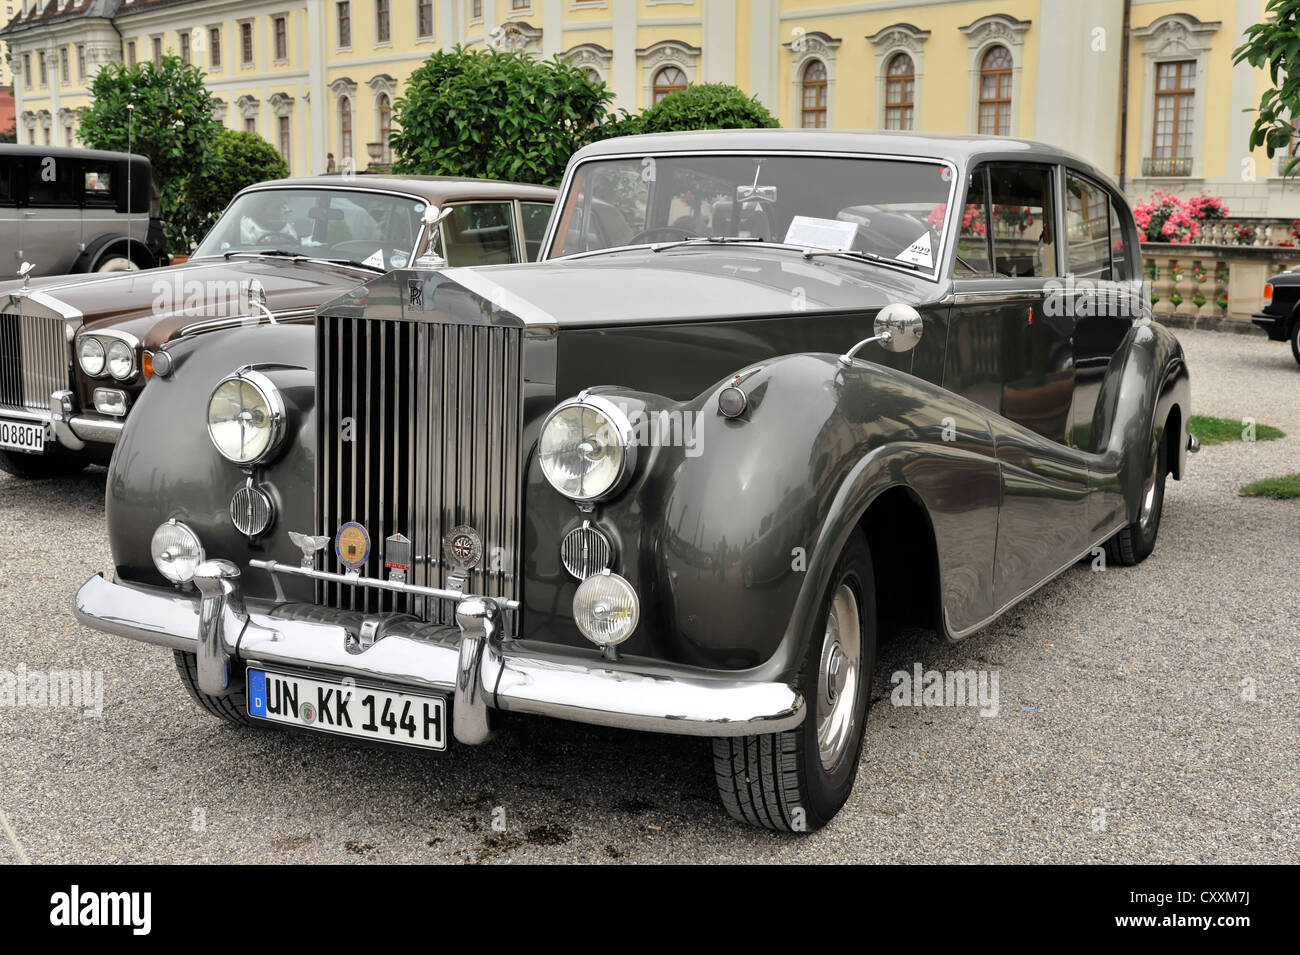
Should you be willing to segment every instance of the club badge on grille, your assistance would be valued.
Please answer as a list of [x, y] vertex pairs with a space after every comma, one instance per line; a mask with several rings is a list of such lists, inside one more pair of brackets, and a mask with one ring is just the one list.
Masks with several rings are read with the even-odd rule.
[[314, 567], [316, 553], [324, 548], [329, 542], [329, 536], [315, 536], [293, 531], [288, 532], [292, 542], [302, 550], [301, 567], [309, 569]]
[[445, 557], [450, 568], [460, 574], [464, 574], [477, 565], [482, 557], [482, 538], [475, 529], [467, 525], [455, 526], [443, 539]]
[[385, 539], [384, 552], [384, 559], [385, 565], [389, 570], [389, 580], [401, 583], [407, 581], [407, 575], [411, 568], [411, 544], [409, 539], [398, 532]]
[[341, 526], [335, 538], [335, 550], [341, 564], [346, 567], [349, 576], [358, 576], [370, 553], [371, 543], [368, 533], [362, 525], [356, 522], [350, 521]]

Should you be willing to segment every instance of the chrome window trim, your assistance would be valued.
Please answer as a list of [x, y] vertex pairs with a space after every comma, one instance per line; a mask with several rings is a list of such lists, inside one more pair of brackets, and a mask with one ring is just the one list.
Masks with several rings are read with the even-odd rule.
[[[951, 172], [948, 184], [947, 208], [951, 209], [959, 177], [959, 163], [952, 159], [884, 153], [829, 150], [785, 149], [777, 150], [755, 149], [704, 149], [675, 151], [640, 151], [594, 155], [570, 164], [564, 175], [543, 242], [543, 255], [538, 261], [560, 260], [579, 253], [564, 255], [551, 255], [565, 203], [578, 169], [589, 162], [633, 159], [702, 156], [792, 156], [799, 157], [861, 159], [924, 163], [945, 167]], [[929, 273], [884, 262], [870, 262], [845, 256], [844, 261], [861, 261], [869, 265], [877, 265], [938, 283], [947, 270], [948, 249], [955, 246], [955, 241], [950, 241], [950, 232], [953, 228], [954, 217], [947, 216], [940, 238], [939, 248], [933, 251], [933, 266]]]

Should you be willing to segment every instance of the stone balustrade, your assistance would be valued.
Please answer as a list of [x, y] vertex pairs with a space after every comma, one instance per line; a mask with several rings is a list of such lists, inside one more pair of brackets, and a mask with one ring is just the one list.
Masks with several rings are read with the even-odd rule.
[[1146, 278], [1150, 284], [1156, 320], [1176, 326], [1252, 332], [1249, 315], [1263, 307], [1262, 290], [1269, 277], [1279, 272], [1300, 267], [1300, 248], [1268, 244], [1268, 241], [1286, 241], [1290, 239], [1291, 221], [1285, 221], [1287, 239], [1276, 239], [1281, 220], [1227, 220], [1223, 222], [1203, 223], [1201, 237], [1207, 239], [1221, 235], [1217, 227], [1231, 227], [1234, 222], [1243, 222], [1254, 231], [1249, 244], [1222, 243], [1180, 244], [1144, 242], [1141, 247]]

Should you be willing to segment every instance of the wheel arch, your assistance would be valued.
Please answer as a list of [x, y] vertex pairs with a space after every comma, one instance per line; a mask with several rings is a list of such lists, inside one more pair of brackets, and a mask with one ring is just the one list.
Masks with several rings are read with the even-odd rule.
[[157, 264], [156, 258], [144, 243], [130, 236], [113, 233], [106, 233], [95, 237], [87, 243], [85, 249], [78, 257], [74, 264], [73, 272], [93, 272], [106, 257], [116, 254], [124, 254], [141, 269], [154, 268]]

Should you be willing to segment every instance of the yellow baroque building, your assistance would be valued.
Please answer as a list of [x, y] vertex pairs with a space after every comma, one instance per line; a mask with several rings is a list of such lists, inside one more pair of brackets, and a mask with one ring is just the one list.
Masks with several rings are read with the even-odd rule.
[[77, 114], [96, 70], [108, 61], [138, 61], [172, 51], [205, 69], [224, 125], [256, 131], [284, 152], [294, 174], [305, 175], [387, 161], [391, 108], [410, 74], [434, 48], [486, 45], [565, 57], [610, 85], [619, 107], [640, 109], [690, 83], [727, 81], [758, 97], [788, 126], [909, 129], [1019, 136], [1057, 144], [1089, 158], [1141, 198], [1158, 188], [1185, 194], [1206, 190], [1223, 196], [1235, 215], [1300, 216], [1300, 201], [1278, 176], [1283, 161], [1247, 148], [1251, 109], [1269, 83], [1265, 73], [1232, 64], [1231, 52], [1263, 14], [1265, 0], [958, 0], [45, 0], [12, 0], [12, 17], [0, 33], [9, 50], [19, 142], [77, 144]]

